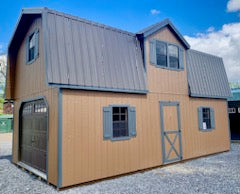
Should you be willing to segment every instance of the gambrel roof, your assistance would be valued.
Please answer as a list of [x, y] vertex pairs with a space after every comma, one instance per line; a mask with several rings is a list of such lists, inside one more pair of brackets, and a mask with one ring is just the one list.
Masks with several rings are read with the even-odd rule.
[[197, 51], [191, 49], [187, 51], [187, 62], [188, 78], [189, 90], [190, 96], [195, 97], [221, 98], [225, 99], [231, 96], [231, 93], [229, 85], [222, 58], [208, 54]]
[[[136, 34], [66, 14], [44, 8], [27, 8], [23, 9], [12, 38], [9, 45], [8, 52], [9, 57], [8, 66], [7, 84], [6, 88], [14, 82], [14, 69], [16, 56], [19, 48], [33, 20], [39, 17], [42, 17], [42, 29], [46, 75], [47, 84], [51, 86], [56, 86], [60, 88], [67, 88], [106, 91], [134, 93], [148, 93], [146, 70], [143, 61], [144, 46], [142, 42], [145, 38], [167, 26], [176, 36], [187, 50], [187, 63], [189, 92], [190, 96], [195, 97], [222, 98], [226, 98], [230, 96], [230, 91], [227, 78], [222, 59], [218, 57], [195, 51], [189, 50], [190, 46], [169, 19], [164, 20], [140, 31]], [[11, 94], [6, 95], [11, 99]]]
[[[46, 75], [48, 84], [64, 88], [73, 88], [93, 90], [115, 91], [119, 92], [142, 93], [147, 93], [146, 74], [143, 63], [140, 45], [135, 34], [97, 23], [45, 8], [31, 9], [23, 9], [19, 24], [24, 23], [23, 19], [27, 21], [34, 15], [40, 14], [42, 17], [45, 63], [46, 63]], [[16, 48], [16, 42], [14, 37], [8, 48]], [[22, 32], [18, 26], [14, 36], [18, 36]]]

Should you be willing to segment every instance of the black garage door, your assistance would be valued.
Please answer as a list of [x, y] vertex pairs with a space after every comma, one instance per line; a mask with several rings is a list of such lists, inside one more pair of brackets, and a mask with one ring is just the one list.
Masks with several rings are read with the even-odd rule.
[[46, 167], [47, 145], [47, 123], [48, 117], [46, 104], [43, 99], [29, 102], [23, 104], [20, 113], [20, 142], [19, 140], [20, 146], [20, 161], [26, 164], [43, 172], [46, 172]]

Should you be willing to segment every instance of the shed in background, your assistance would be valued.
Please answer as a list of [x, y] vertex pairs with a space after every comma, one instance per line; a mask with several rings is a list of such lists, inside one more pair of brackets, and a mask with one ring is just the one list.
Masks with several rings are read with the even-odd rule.
[[236, 89], [232, 89], [232, 97], [230, 98], [228, 98], [228, 109], [230, 125], [231, 136], [231, 140], [240, 140], [240, 128], [239, 124], [240, 120], [240, 88]]

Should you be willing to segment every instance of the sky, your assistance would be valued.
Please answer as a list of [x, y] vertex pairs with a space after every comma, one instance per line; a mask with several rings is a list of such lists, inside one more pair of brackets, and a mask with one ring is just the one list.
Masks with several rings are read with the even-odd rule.
[[2, 0], [0, 7], [0, 53], [6, 53], [8, 44], [13, 32], [22, 8], [27, 7], [46, 7], [91, 20], [132, 32], [136, 32], [150, 25], [160, 21], [166, 18], [170, 19], [185, 38], [193, 49], [205, 52], [219, 56], [223, 58], [228, 77], [231, 82], [240, 82], [240, 0], [203, 0], [199, 1], [195, 0], [121, 0], [93, 0], [89, 1], [71, 0], [21, 0], [17, 1], [9, 0]]

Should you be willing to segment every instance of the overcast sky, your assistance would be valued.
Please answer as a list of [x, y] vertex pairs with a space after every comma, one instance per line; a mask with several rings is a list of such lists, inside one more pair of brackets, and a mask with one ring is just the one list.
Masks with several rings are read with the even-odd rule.
[[203, 0], [199, 1], [193, 0], [170, 0], [166, 1], [160, 0], [95, 0], [88, 1], [72, 0], [18, 0], [20, 1], [12, 0], [1, 1], [0, 12], [0, 53], [6, 53], [8, 44], [11, 37], [22, 7], [47, 7], [61, 11], [84, 18], [102, 23], [132, 32], [136, 32], [152, 24], [160, 21], [165, 18], [169, 18], [184, 36], [191, 46], [191, 48], [216, 55], [223, 58], [229, 80], [233, 82], [240, 82], [240, 0]]

